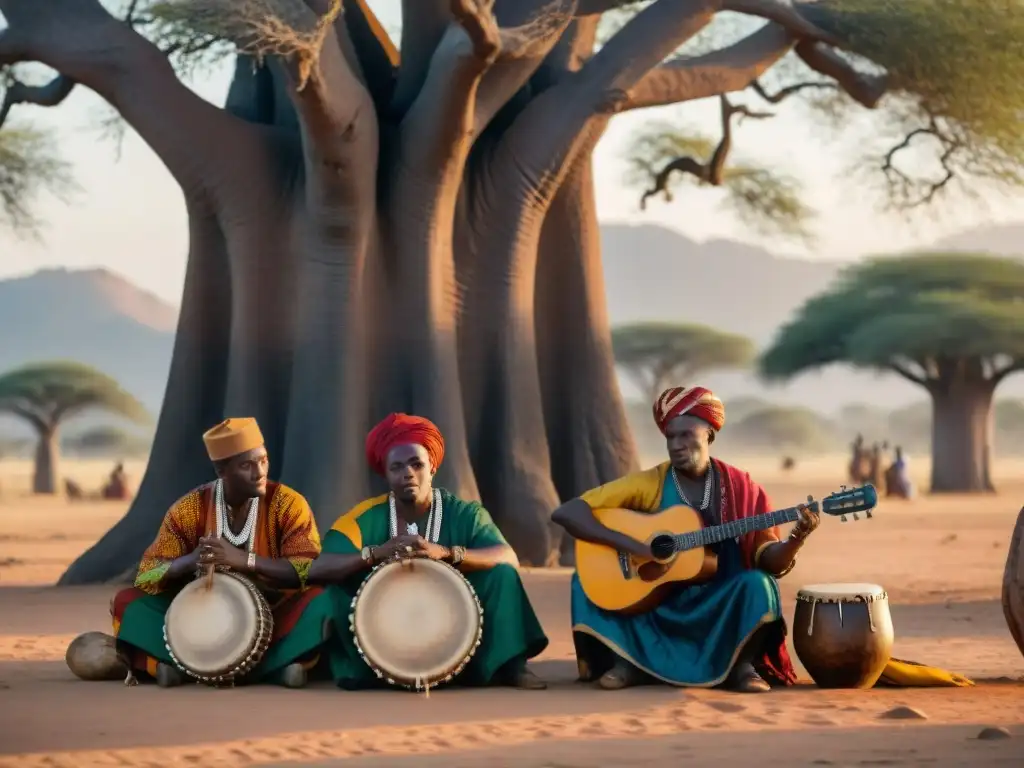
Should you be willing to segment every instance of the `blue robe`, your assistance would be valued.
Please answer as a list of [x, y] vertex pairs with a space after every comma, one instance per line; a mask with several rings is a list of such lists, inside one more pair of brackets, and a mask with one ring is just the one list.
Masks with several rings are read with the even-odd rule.
[[[711, 581], [700, 585], [684, 586], [668, 596], [657, 608], [642, 614], [629, 616], [600, 609], [587, 599], [577, 574], [573, 576], [571, 586], [571, 613], [580, 677], [585, 680], [595, 679], [612, 667], [618, 655], [654, 678], [673, 685], [692, 687], [711, 687], [724, 682], [748, 640], [761, 627], [777, 623], [778, 630], [783, 631], [780, 593], [776, 579], [761, 570], [745, 570], [739, 542], [729, 539], [720, 545], [717, 573]], [[659, 511], [683, 503], [673, 482], [664, 482]]]

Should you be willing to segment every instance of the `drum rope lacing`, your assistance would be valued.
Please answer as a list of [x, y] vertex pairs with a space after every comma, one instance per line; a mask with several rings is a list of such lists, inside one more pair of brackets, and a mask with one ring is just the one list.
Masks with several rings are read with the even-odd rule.
[[216, 533], [218, 538], [225, 538], [228, 542], [237, 547], [245, 545], [251, 550], [254, 539], [255, 527], [259, 506], [259, 499], [255, 497], [248, 501], [249, 507], [245, 524], [240, 532], [236, 534], [232, 531], [229, 523], [227, 506], [224, 499], [223, 486], [223, 480], [216, 480], [215, 487]]
[[[433, 492], [430, 510], [427, 517], [425, 539], [431, 543], [438, 543], [443, 516], [443, 505], [440, 490], [434, 488]], [[398, 536], [398, 521], [396, 500], [394, 493], [389, 493], [389, 535], [392, 539]], [[418, 535], [418, 527], [414, 522], [406, 525], [408, 535]]]

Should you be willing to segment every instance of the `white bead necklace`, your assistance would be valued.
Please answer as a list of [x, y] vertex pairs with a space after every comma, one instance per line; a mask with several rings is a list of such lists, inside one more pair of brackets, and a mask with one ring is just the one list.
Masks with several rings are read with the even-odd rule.
[[[434, 488], [431, 505], [426, 524], [426, 540], [432, 543], [438, 543], [443, 515], [443, 507], [440, 490]], [[398, 521], [396, 501], [394, 493], [389, 493], [389, 533], [391, 539], [398, 536]], [[419, 531], [417, 523], [407, 523], [405, 532], [409, 535], [418, 535]]]
[[238, 534], [232, 532], [229, 521], [227, 506], [224, 500], [223, 485], [222, 480], [217, 480], [215, 486], [216, 530], [217, 536], [225, 538], [228, 542], [237, 547], [245, 545], [251, 547], [254, 539], [255, 525], [257, 519], [259, 506], [259, 499], [254, 497], [248, 501], [249, 508], [245, 524]]

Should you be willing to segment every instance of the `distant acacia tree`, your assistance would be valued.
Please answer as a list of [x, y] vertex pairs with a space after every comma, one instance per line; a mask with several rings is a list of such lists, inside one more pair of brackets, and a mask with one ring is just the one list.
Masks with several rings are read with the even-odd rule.
[[761, 370], [769, 379], [788, 379], [803, 372], [840, 362], [892, 372], [928, 391], [932, 405], [932, 491], [993, 491], [991, 475], [993, 393], [1005, 378], [1024, 367], [1024, 260], [986, 255], [950, 254], [920, 254], [911, 256], [872, 259], [847, 269], [833, 288], [807, 302], [793, 321], [784, 327], [761, 359]]
[[748, 367], [756, 358], [756, 351], [752, 342], [744, 336], [721, 331], [704, 325], [647, 322], [620, 326], [612, 330], [612, 344], [616, 362], [638, 387], [651, 404], [666, 387], [680, 383], [693, 384], [696, 376], [709, 370]]
[[122, 389], [114, 379], [88, 366], [70, 362], [52, 362], [25, 366], [0, 376], [0, 411], [12, 414], [26, 420], [35, 430], [38, 436], [32, 488], [36, 494], [51, 494], [56, 492], [58, 483], [59, 431], [62, 422], [87, 410], [98, 409], [113, 413], [141, 423], [149, 418], [144, 406], [130, 394]]

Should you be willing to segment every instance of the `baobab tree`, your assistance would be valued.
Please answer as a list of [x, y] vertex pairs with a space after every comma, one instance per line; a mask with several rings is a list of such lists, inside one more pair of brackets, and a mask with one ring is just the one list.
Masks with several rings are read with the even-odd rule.
[[0, 375], [0, 411], [23, 419], [35, 430], [37, 437], [32, 488], [35, 494], [52, 494], [57, 492], [60, 443], [59, 430], [64, 422], [87, 411], [101, 410], [144, 424], [149, 418], [144, 406], [113, 379], [100, 371], [78, 363], [58, 361], [28, 365]]
[[[226, 414], [259, 418], [280, 479], [307, 495], [322, 524], [371, 491], [362, 442], [371, 420], [393, 409], [420, 413], [439, 423], [449, 447], [439, 480], [459, 495], [481, 497], [525, 562], [546, 563], [559, 548], [547, 516], [559, 501], [635, 467], [635, 451], [616, 382], [600, 265], [590, 157], [615, 113], [743, 90], [790, 52], [866, 106], [877, 106], [893, 73], [858, 69], [843, 53], [845, 31], [885, 30], [891, 17], [848, 13], [855, 0], [786, 5], [770, 0], [658, 0], [645, 6], [600, 47], [594, 45], [601, 14], [626, 3], [600, 0], [405, 0], [400, 46], [394, 46], [364, 2], [332, 0], [181, 0], [152, 6], [124, 23], [93, 0], [0, 0], [8, 26], [0, 38], [0, 65], [36, 61], [56, 69], [59, 83], [80, 83], [106, 98], [159, 156], [183, 189], [192, 242], [176, 344], [149, 470], [129, 514], [64, 574], [63, 583], [103, 580], [124, 572], [155, 532], [161, 510], [211, 472], [198, 435]], [[235, 76], [223, 110], [202, 100], [181, 83], [166, 56], [225, 40], [239, 53]], [[701, 55], [665, 61], [724, 10], [761, 18], [765, 25], [740, 41]]]

